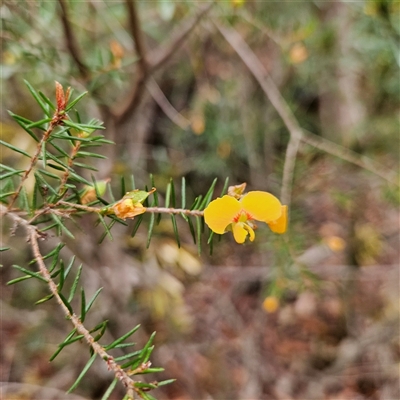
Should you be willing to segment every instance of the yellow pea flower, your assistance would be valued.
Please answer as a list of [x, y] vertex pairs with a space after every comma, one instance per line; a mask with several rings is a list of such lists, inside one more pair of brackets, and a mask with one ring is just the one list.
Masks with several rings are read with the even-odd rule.
[[287, 219], [287, 206], [282, 206], [280, 202], [276, 197], [269, 193], [260, 191], [251, 191], [244, 195], [239, 199], [226, 195], [211, 202], [204, 211], [204, 215], [205, 221], [211, 230], [219, 234], [223, 234], [228, 230], [232, 230], [236, 243], [244, 243], [248, 235], [251, 242], [255, 237], [254, 230], [256, 227], [252, 220], [261, 221], [266, 223], [270, 226], [271, 230], [277, 233], [283, 233], [286, 231]]

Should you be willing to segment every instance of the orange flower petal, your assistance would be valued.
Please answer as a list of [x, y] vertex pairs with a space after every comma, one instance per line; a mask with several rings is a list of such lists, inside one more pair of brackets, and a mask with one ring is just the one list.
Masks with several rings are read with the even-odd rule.
[[209, 204], [204, 211], [204, 215], [205, 221], [209, 228], [216, 233], [220, 234], [224, 233], [228, 225], [233, 222], [234, 217], [240, 212], [241, 208], [240, 202], [233, 197], [226, 195], [221, 198], [216, 199]]
[[267, 222], [267, 223], [272, 231], [276, 233], [282, 234], [286, 232], [287, 228], [287, 217], [288, 213], [287, 206], [283, 204], [282, 209], [282, 213], [280, 217], [276, 220], [275, 221]]
[[269, 193], [260, 191], [252, 191], [244, 195], [240, 201], [244, 210], [250, 214], [255, 220], [269, 222], [277, 220], [281, 216], [282, 212], [282, 206], [280, 202], [276, 197]]
[[140, 203], [133, 204], [132, 200], [130, 199], [122, 199], [122, 200], [116, 203], [112, 208], [115, 214], [118, 218], [126, 219], [127, 218], [132, 218], [138, 215], [143, 214], [146, 210], [146, 208]]
[[234, 238], [237, 243], [244, 243], [245, 240], [248, 234], [248, 231], [244, 228], [247, 226], [242, 223], [234, 223], [233, 226], [233, 232]]

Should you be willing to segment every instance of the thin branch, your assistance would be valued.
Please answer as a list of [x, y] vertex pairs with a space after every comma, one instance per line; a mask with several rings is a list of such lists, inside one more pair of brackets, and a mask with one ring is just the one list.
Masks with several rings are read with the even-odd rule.
[[30, 163], [28, 167], [25, 171], [23, 176], [21, 178], [19, 185], [16, 190], [12, 197], [10, 202], [8, 205], [8, 210], [12, 210], [11, 209], [19, 195], [23, 187], [24, 183], [27, 179], [36, 163], [38, 159], [44, 143], [46, 142], [56, 126], [60, 125], [62, 121], [56, 113], [50, 123], [49, 127], [42, 137], [40, 141], [37, 146], [35, 153], [32, 157]]
[[179, 28], [173, 33], [171, 38], [168, 41], [168, 43], [164, 43], [158, 47], [149, 54], [149, 58], [151, 66], [153, 71], [163, 66], [181, 47], [184, 42], [200, 21], [211, 9], [215, 3], [211, 1], [211, 3], [201, 8], [196, 15], [183, 22]]
[[168, 100], [154, 79], [150, 78], [146, 85], [148, 90], [153, 98], [164, 113], [171, 121], [183, 130], [186, 130], [190, 125], [190, 121], [177, 111]]
[[[180, 214], [196, 216], [203, 216], [204, 212], [199, 210], [179, 209], [175, 208], [155, 207], [146, 207], [145, 212], [153, 213], [176, 214]], [[104, 208], [90, 207], [83, 205], [72, 203], [67, 202], [62, 200], [57, 202], [57, 203], [53, 208], [57, 205], [62, 205], [67, 206], [72, 209], [67, 211], [70, 212], [74, 209], [82, 210], [83, 211], [97, 213], [101, 213]]]
[[[163, 66], [181, 47], [185, 40], [202, 18], [211, 8], [214, 2], [205, 7], [195, 16], [183, 22], [181, 26], [177, 32], [167, 43], [163, 44], [151, 52], [148, 57], [144, 57], [144, 45], [138, 43], [144, 42], [140, 33], [139, 21], [136, 14], [132, 15], [130, 19], [131, 25], [131, 32], [135, 42], [135, 47], [143, 64], [140, 70], [140, 73], [133, 88], [127, 95], [125, 99], [113, 109], [113, 114], [118, 124], [122, 124], [134, 112], [141, 102], [146, 87], [146, 83], [155, 71]], [[134, 7], [135, 2], [126, 0], [128, 6]]]
[[204, 215], [204, 211], [197, 210], [181, 209], [172, 208], [158, 207], [146, 207], [146, 211], [144, 212], [154, 213], [175, 214], [182, 214], [194, 216], [202, 216]]
[[396, 172], [392, 170], [388, 170], [386, 167], [367, 157], [361, 155], [353, 151], [328, 140], [322, 137], [316, 135], [309, 131], [303, 130], [302, 141], [327, 153], [335, 156], [369, 171], [389, 182], [397, 186], [400, 186], [400, 182], [396, 177]]
[[138, 68], [143, 76], [148, 72], [148, 65], [146, 57], [145, 45], [144, 40], [142, 29], [140, 27], [140, 22], [136, 7], [136, 0], [125, 0], [126, 7], [128, 12], [130, 32], [134, 40], [134, 44], [136, 52], [139, 58], [138, 63]]
[[68, 320], [70, 320], [79, 334], [83, 335], [86, 341], [96, 354], [98, 354], [102, 360], [106, 362], [108, 369], [113, 371], [116, 378], [120, 380], [127, 390], [127, 394], [133, 397], [133, 391], [137, 391], [134, 385], [135, 381], [129, 377], [128, 373], [123, 370], [114, 360], [113, 356], [109, 355], [105, 350], [93, 337], [83, 324], [75, 313], [71, 313], [60, 297], [56, 283], [52, 279], [51, 275], [46, 266], [42, 255], [40, 249], [38, 240], [41, 234], [38, 231], [36, 227], [31, 225], [24, 219], [13, 213], [7, 211], [7, 210], [4, 206], [0, 205], [0, 211], [2, 215], [6, 214], [14, 220], [14, 222], [24, 227], [28, 234], [28, 239], [31, 245], [32, 251], [41, 274], [45, 278], [50, 291], [63, 311]]
[[274, 82], [258, 58], [236, 30], [232, 28], [224, 26], [220, 23], [213, 23], [226, 40], [233, 48], [259, 83], [264, 92], [282, 119], [290, 134], [290, 139], [287, 147], [282, 181], [281, 200], [284, 204], [290, 205], [291, 197], [291, 189], [296, 158], [302, 135], [302, 129]]
[[260, 85], [266, 95], [282, 119], [290, 134], [290, 139], [286, 151], [282, 182], [281, 199], [284, 204], [290, 204], [291, 193], [291, 189], [296, 158], [301, 141], [305, 142], [330, 154], [334, 155], [369, 171], [391, 183], [399, 187], [399, 182], [394, 171], [389, 170], [374, 161], [343, 147], [302, 129], [300, 125], [273, 81], [257, 57], [251, 49], [238, 33], [233, 29], [214, 23], [216, 27], [241, 58]]
[[58, 0], [60, 5], [61, 11], [60, 15], [65, 37], [66, 45], [73, 59], [77, 66], [81, 76], [85, 80], [89, 78], [90, 72], [88, 68], [82, 59], [78, 45], [72, 29], [68, 15], [67, 4], [66, 6], [65, 0]]

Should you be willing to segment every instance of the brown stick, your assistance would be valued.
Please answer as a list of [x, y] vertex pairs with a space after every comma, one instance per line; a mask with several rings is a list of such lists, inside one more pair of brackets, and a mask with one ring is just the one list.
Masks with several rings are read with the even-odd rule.
[[78, 47], [77, 41], [73, 33], [68, 16], [68, 10], [66, 5], [65, 0], [58, 0], [60, 5], [61, 11], [60, 15], [65, 37], [66, 45], [72, 57], [78, 68], [79, 72], [83, 79], [88, 79], [90, 74], [88, 68], [83, 61]]
[[213, 23], [221, 34], [234, 49], [239, 56], [249, 69], [260, 85], [266, 95], [282, 119], [290, 134], [290, 139], [287, 147], [283, 174], [281, 194], [281, 201], [285, 204], [289, 205], [291, 200], [291, 188], [296, 157], [302, 135], [302, 130], [298, 122], [274, 82], [257, 57], [248, 45], [243, 39], [237, 31], [232, 28], [224, 26], [220, 23]]
[[116, 378], [121, 381], [127, 390], [127, 394], [133, 398], [134, 394], [137, 390], [134, 385], [135, 381], [130, 378], [127, 372], [124, 371], [114, 360], [113, 356], [109, 355], [105, 350], [93, 337], [83, 324], [75, 313], [71, 313], [68, 308], [62, 300], [58, 292], [58, 288], [46, 266], [42, 255], [40, 251], [38, 239], [40, 235], [36, 227], [31, 225], [24, 219], [13, 213], [7, 212], [6, 208], [0, 205], [0, 212], [3, 216], [6, 213], [17, 223], [23, 226], [27, 232], [32, 251], [41, 274], [45, 278], [51, 293], [63, 311], [68, 320], [70, 320], [79, 334], [83, 335], [86, 341], [95, 353], [99, 355], [101, 359], [105, 361], [109, 370], [112, 370]]
[[146, 86], [148, 80], [156, 70], [162, 67], [181, 47], [185, 40], [202, 18], [211, 8], [213, 3], [206, 6], [195, 16], [190, 18], [183, 23], [175, 35], [173, 35], [172, 39], [151, 52], [148, 56], [145, 56], [143, 41], [139, 24], [139, 20], [135, 11], [135, 2], [131, 0], [126, 0], [127, 6], [133, 8], [133, 13], [130, 17], [131, 31], [133, 37], [135, 41], [135, 48], [139, 56], [142, 63], [140, 67], [139, 75], [134, 86], [125, 99], [113, 109], [113, 114], [116, 119], [117, 123], [121, 124], [125, 122], [128, 117], [134, 112], [141, 102]]

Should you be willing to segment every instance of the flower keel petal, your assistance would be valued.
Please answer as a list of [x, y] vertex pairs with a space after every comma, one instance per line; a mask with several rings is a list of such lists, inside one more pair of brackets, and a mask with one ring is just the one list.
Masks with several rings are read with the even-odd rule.
[[248, 231], [244, 228], [247, 226], [243, 224], [245, 223], [237, 223], [233, 224], [233, 232], [234, 238], [236, 242], [241, 244], [244, 243], [245, 240], [248, 234]]

